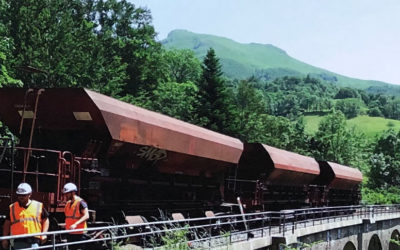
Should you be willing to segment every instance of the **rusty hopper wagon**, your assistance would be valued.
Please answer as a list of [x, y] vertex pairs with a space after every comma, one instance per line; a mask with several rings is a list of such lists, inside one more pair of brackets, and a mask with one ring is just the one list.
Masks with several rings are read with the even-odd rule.
[[54, 213], [62, 211], [65, 202], [61, 193], [62, 186], [68, 182], [75, 182], [78, 186], [82, 196], [88, 201], [90, 208], [98, 210], [97, 217], [107, 216], [108, 211], [122, 210], [138, 214], [151, 214], [156, 208], [178, 211], [184, 209], [207, 207], [216, 205], [223, 199], [225, 173], [238, 163], [243, 147], [241, 141], [161, 114], [143, 109], [86, 89], [44, 89], [38, 90], [14, 88], [0, 88], [0, 119], [19, 139], [18, 147], [12, 152], [9, 146], [0, 147], [0, 173], [2, 177], [0, 184], [0, 214], [4, 211], [13, 198], [11, 195], [20, 181], [28, 181], [34, 189], [33, 197], [42, 200], [49, 211]]
[[241, 196], [244, 204], [253, 210], [275, 210], [293, 208], [358, 204], [360, 200], [360, 191], [358, 188], [362, 180], [362, 175], [360, 171], [356, 169], [330, 162], [319, 162], [312, 158], [259, 143], [245, 143], [243, 153], [240, 159], [235, 178], [227, 179], [228, 187], [235, 196]]
[[307, 198], [308, 186], [320, 173], [318, 163], [315, 159], [291, 152], [283, 150], [259, 143], [245, 143], [243, 153], [240, 159], [237, 174], [235, 189], [235, 193], [241, 194], [244, 203], [249, 207], [257, 207], [261, 210], [275, 210], [289, 208], [301, 207], [308, 203]]
[[325, 161], [319, 161], [321, 171], [321, 175], [313, 181], [313, 184], [320, 186], [324, 186], [324, 198], [322, 204], [333, 206], [344, 206], [348, 205], [359, 204], [361, 197], [359, 184], [362, 182], [362, 173], [358, 169], [345, 166], [336, 163]]

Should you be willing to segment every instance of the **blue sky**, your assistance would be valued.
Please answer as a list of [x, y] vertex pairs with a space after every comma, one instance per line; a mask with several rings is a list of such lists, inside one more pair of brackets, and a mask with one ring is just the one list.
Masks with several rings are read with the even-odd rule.
[[151, 11], [153, 18], [153, 24], [158, 34], [158, 39], [162, 41], [173, 29], [185, 29], [197, 33], [217, 35], [229, 38], [242, 43], [254, 43], [272, 44], [284, 50], [293, 57], [310, 64], [344, 75], [361, 79], [378, 80], [396, 84], [400, 84], [400, 0], [254, 0], [129, 0], [137, 6], [146, 7]]

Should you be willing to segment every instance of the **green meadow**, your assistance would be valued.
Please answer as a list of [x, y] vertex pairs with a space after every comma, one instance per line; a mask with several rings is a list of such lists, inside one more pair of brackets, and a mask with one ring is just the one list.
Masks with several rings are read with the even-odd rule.
[[[382, 132], [391, 128], [397, 131], [400, 130], [400, 121], [391, 119], [387, 119], [380, 117], [371, 117], [364, 115], [346, 121], [349, 128], [355, 126], [358, 131], [363, 132], [366, 136], [371, 138], [382, 133]], [[304, 118], [306, 126], [306, 131], [311, 134], [315, 133], [318, 129], [319, 122], [325, 117], [323, 116], [317, 116], [305, 116]]]

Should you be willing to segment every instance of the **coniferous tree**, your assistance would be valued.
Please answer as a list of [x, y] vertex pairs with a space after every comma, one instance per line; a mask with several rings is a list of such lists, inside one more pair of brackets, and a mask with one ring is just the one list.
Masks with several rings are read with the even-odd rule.
[[199, 82], [200, 105], [198, 108], [198, 113], [201, 118], [201, 125], [212, 130], [230, 134], [233, 119], [232, 92], [229, 91], [225, 85], [225, 81], [222, 77], [221, 65], [215, 53], [214, 49], [210, 48], [207, 53], [203, 61], [202, 68], [202, 76]]

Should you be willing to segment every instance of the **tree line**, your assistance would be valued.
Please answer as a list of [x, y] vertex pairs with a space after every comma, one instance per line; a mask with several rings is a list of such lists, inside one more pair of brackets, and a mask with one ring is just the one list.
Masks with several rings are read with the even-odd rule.
[[[397, 202], [394, 196], [382, 192], [400, 193], [396, 188], [400, 183], [395, 173], [400, 167], [400, 155], [396, 150], [400, 140], [400, 134], [389, 130], [373, 141], [353, 129], [346, 128], [346, 119], [365, 113], [369, 115], [400, 119], [399, 99], [390, 96], [368, 94], [364, 91], [339, 87], [312, 77], [289, 76], [272, 80], [254, 76], [245, 80], [227, 79], [223, 74], [218, 57], [214, 49], [210, 48], [203, 60], [199, 60], [191, 50], [165, 50], [155, 38], [157, 33], [151, 23], [152, 19], [150, 11], [123, 0], [0, 0], [0, 86], [29, 87], [85, 87], [139, 106], [165, 114], [249, 142], [258, 142], [322, 159], [360, 168], [367, 177], [364, 187], [365, 197], [370, 202]], [[306, 134], [303, 114], [322, 113], [326, 115], [315, 134]]]

